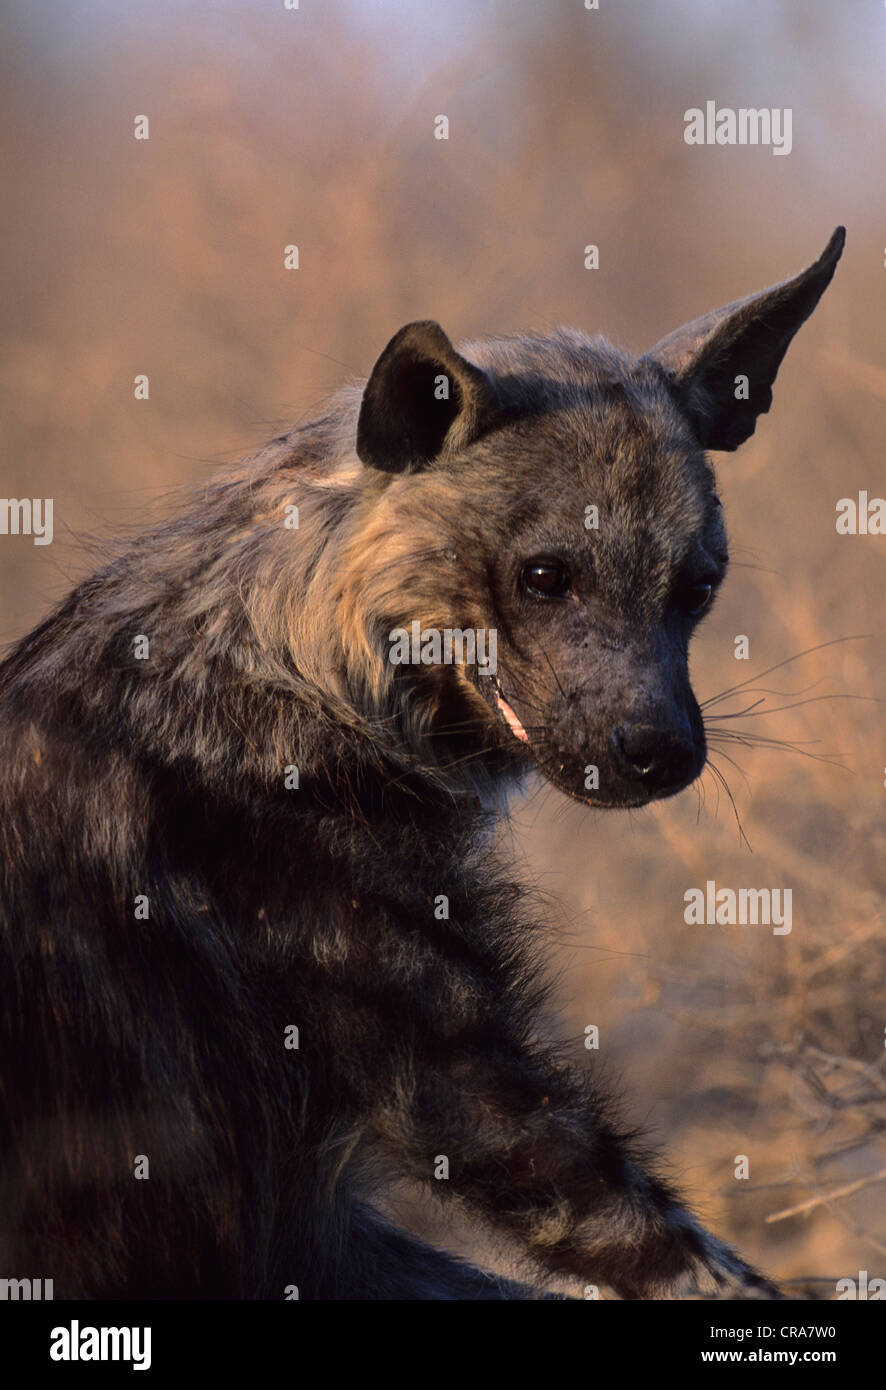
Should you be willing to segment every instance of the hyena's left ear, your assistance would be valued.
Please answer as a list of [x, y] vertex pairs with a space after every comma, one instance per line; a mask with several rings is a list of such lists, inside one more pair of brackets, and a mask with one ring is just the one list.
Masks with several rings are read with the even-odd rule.
[[364, 392], [357, 428], [357, 454], [364, 464], [392, 473], [419, 471], [444, 453], [463, 446], [493, 426], [500, 414], [494, 386], [487, 374], [458, 354], [440, 326], [432, 321], [418, 321], [403, 327], [388, 344], [375, 364]]
[[675, 381], [683, 405], [703, 449], [734, 450], [753, 434], [758, 415], [770, 409], [774, 379], [794, 334], [813, 311], [833, 275], [845, 242], [845, 228], [837, 227], [820, 258], [799, 275], [772, 288], [729, 305], [688, 324], [663, 339], [645, 355], [662, 365]]

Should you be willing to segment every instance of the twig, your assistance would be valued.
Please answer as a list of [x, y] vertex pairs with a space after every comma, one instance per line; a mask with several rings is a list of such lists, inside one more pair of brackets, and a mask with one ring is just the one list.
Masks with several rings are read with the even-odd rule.
[[877, 1172], [825, 1194], [817, 1196], [797, 1205], [769, 1215], [765, 1218], [767, 1225], [793, 1216], [806, 1213], [822, 1205], [827, 1205], [833, 1200], [850, 1195], [876, 1182], [886, 1180], [886, 1166]]

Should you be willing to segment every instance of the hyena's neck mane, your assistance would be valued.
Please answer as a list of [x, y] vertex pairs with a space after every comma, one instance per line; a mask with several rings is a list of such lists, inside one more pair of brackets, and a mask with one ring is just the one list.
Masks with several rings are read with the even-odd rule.
[[289, 787], [290, 805], [314, 793], [330, 810], [351, 807], [360, 815], [411, 816], [414, 805], [476, 806], [478, 793], [488, 805], [495, 778], [495, 749], [445, 732], [446, 704], [481, 699], [459, 672], [402, 671], [386, 662], [388, 630], [413, 618], [445, 628], [452, 619], [446, 591], [427, 552], [446, 550], [434, 498], [414, 517], [405, 510], [402, 484], [361, 467], [351, 447], [359, 392], [345, 390], [327, 414], [266, 447], [259, 455], [208, 485], [178, 516], [146, 532], [73, 592], [52, 617], [20, 643], [0, 670], [0, 693], [9, 715], [49, 726], [99, 753], [116, 745], [212, 791], [264, 805], [298, 775], [299, 790]]

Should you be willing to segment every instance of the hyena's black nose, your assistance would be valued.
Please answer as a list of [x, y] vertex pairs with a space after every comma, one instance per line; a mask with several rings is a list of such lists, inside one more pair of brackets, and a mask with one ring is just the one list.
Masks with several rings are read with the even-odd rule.
[[620, 725], [612, 732], [611, 743], [616, 762], [624, 776], [641, 783], [650, 792], [683, 785], [691, 779], [696, 769], [696, 749], [688, 727], [684, 730], [639, 723]]

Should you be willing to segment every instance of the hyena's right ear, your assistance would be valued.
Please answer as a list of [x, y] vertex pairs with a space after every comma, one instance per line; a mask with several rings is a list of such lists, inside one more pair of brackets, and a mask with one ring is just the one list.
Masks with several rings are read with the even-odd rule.
[[758, 415], [767, 412], [772, 402], [772, 385], [790, 342], [802, 323], [809, 317], [832, 278], [845, 241], [845, 228], [837, 227], [820, 258], [794, 278], [693, 321], [663, 339], [645, 355], [664, 368], [676, 386], [685, 411], [703, 449], [734, 450], [753, 434]]
[[363, 463], [392, 474], [422, 470], [445, 452], [462, 447], [494, 425], [500, 413], [494, 386], [487, 374], [458, 354], [440, 326], [432, 321], [418, 321], [403, 327], [388, 344], [375, 364], [364, 392], [357, 428], [357, 454]]

